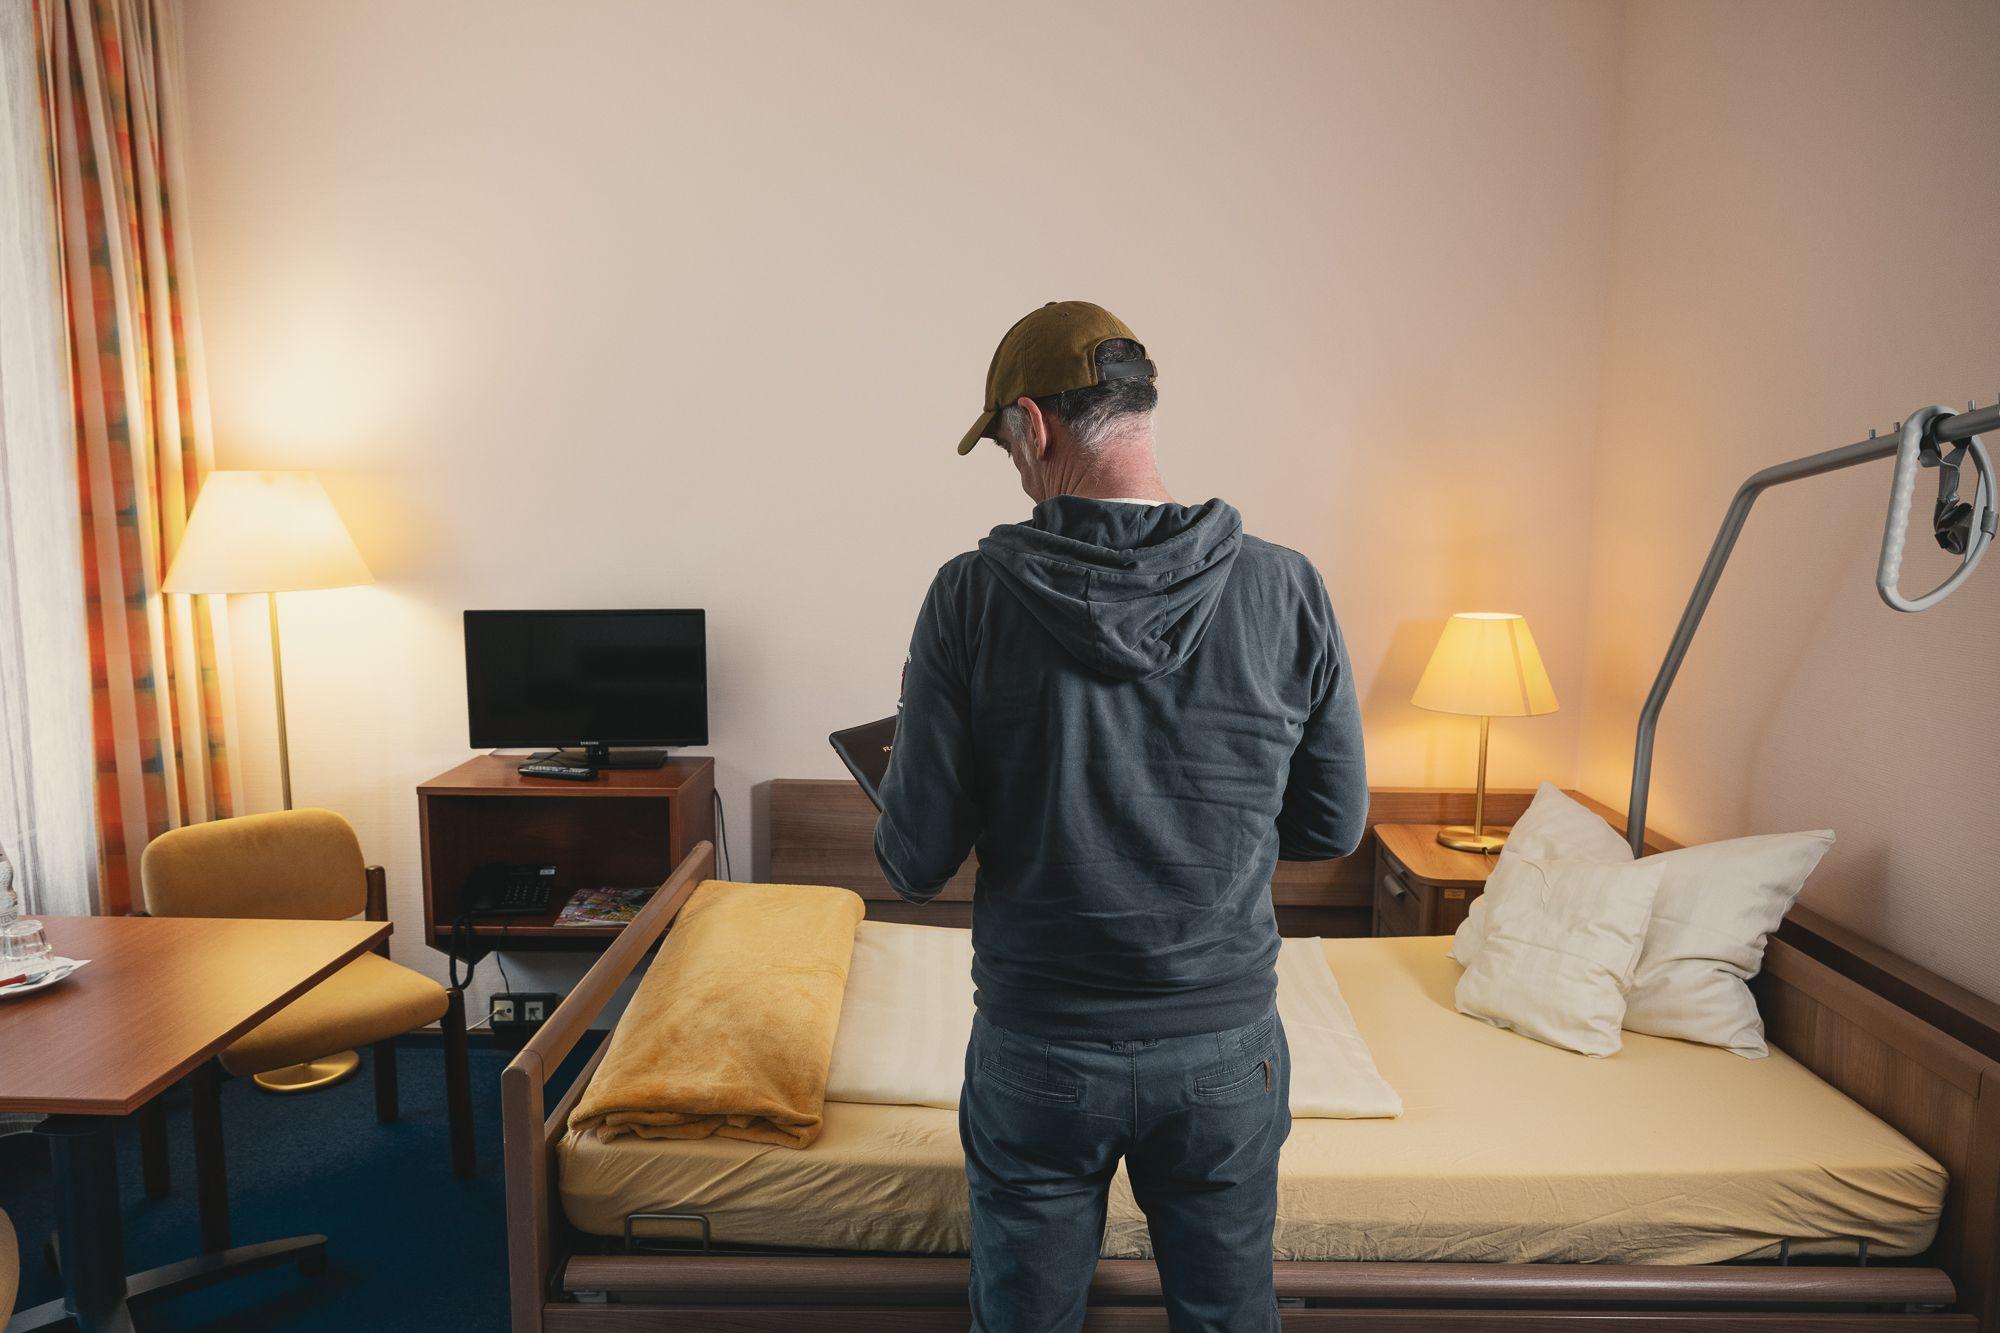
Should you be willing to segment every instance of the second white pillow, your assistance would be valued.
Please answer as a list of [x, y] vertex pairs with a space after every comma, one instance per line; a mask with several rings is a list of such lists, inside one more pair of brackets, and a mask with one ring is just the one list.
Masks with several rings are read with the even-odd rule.
[[1835, 838], [1830, 830], [1803, 833], [1753, 836], [1672, 851], [1644, 858], [1662, 868], [1662, 879], [1645, 942], [1628, 994], [1624, 1025], [1628, 1030], [1721, 1046], [1752, 1059], [1768, 1054], [1761, 1017], [1747, 981], [1759, 971], [1769, 934], [1776, 930]]

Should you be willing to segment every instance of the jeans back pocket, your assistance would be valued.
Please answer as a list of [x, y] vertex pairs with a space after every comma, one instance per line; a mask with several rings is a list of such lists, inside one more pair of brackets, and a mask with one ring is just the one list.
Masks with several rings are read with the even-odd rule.
[[1054, 1105], [1074, 1105], [1081, 1099], [1081, 1084], [1051, 1076], [1029, 1072], [1005, 1061], [996, 1054], [988, 1053], [980, 1059], [980, 1070], [986, 1077], [1006, 1090], [1022, 1097]]
[[1198, 1097], [1208, 1099], [1237, 1100], [1264, 1093], [1274, 1086], [1273, 1060], [1276, 1056], [1275, 1017], [1268, 1017], [1237, 1032], [1218, 1034], [1218, 1060], [1213, 1064], [1195, 1075], [1192, 1089]]
[[1209, 1097], [1225, 1097], [1254, 1090], [1260, 1092], [1269, 1090], [1272, 1077], [1269, 1057], [1259, 1057], [1252, 1060], [1224, 1065], [1197, 1076], [1194, 1086], [1198, 1094]]
[[1019, 1035], [1007, 1033], [983, 1021], [976, 1021], [973, 1040], [979, 1073], [1001, 1090], [1024, 1099], [1048, 1105], [1065, 1106], [1080, 1103], [1083, 1089], [1080, 1081], [1051, 1066], [1048, 1045]]

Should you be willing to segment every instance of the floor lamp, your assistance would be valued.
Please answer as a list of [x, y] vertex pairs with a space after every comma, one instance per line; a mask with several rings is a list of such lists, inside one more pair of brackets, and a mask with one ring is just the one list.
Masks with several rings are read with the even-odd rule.
[[[162, 588], [164, 592], [190, 594], [263, 593], [267, 596], [282, 804], [289, 811], [293, 804], [284, 686], [278, 593], [366, 585], [373, 577], [315, 474], [301, 471], [214, 471], [205, 480]], [[305, 1091], [346, 1078], [359, 1065], [358, 1053], [347, 1051], [323, 1059], [257, 1075], [253, 1081], [270, 1091]]]

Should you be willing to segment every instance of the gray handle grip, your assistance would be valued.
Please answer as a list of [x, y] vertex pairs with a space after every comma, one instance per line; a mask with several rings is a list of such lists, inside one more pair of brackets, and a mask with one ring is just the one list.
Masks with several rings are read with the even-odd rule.
[[1967, 549], [1958, 566], [1936, 588], [1916, 597], [1905, 597], [1898, 588], [1909, 523], [1909, 510], [1920, 468], [1921, 443], [1932, 420], [1953, 414], [1950, 408], [1935, 405], [1912, 414], [1902, 425], [1876, 583], [1882, 601], [1899, 612], [1913, 613], [1927, 610], [1954, 592], [1980, 562], [1993, 538], [1987, 520], [1995, 492], [1992, 464], [1981, 441], [1975, 436], [1968, 441], [1968, 451], [1977, 479], [1973, 495], [1974, 523]]

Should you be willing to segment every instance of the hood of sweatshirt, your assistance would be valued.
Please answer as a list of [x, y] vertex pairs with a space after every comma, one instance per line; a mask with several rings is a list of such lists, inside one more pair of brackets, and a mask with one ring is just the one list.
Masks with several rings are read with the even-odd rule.
[[1218, 498], [1196, 506], [1169, 504], [1146, 506], [1059, 495], [1038, 505], [1028, 522], [1000, 526], [979, 543], [979, 554], [1003, 583], [1066, 650], [1084, 664], [1119, 679], [1143, 680], [1174, 672], [1197, 649], [1219, 603], [1243, 540], [1240, 514]]

